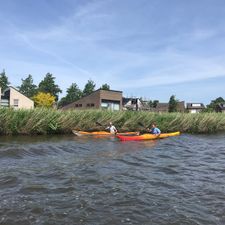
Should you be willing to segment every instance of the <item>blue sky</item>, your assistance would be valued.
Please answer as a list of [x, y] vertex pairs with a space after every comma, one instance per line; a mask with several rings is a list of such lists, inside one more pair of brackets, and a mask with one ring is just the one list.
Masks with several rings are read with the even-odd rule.
[[208, 103], [213, 99], [220, 96], [225, 97], [225, 0], [217, 0], [124, 0], [41, 0], [37, 1], [25, 0], [0, 0], [1, 11], [0, 18], [1, 33], [0, 38], [0, 70], [5, 69], [12, 85], [17, 86], [21, 84], [21, 80], [32, 74], [35, 84], [39, 83], [48, 71], [56, 77], [56, 82], [63, 91], [61, 97], [66, 94], [66, 90], [74, 81], [82, 90], [88, 79], [92, 79], [96, 84], [97, 88], [107, 82], [113, 90], [122, 90], [124, 95], [128, 97], [135, 96], [150, 99], [157, 99], [165, 103], [174, 93], [178, 99], [188, 102], [200, 102]]

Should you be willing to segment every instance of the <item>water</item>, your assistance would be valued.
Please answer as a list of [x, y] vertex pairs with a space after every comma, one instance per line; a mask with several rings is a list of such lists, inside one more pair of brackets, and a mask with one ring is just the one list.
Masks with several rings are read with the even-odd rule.
[[0, 137], [0, 224], [11, 224], [24, 225], [35, 224], [56, 225], [60, 224], [97, 225], [106, 225], [135, 224], [141, 225], [154, 224], [189, 225], [202, 224], [225, 224], [225, 135], [202, 136], [183, 135], [156, 141], [130, 142], [121, 142], [112, 137], [102, 138], [91, 138], [70, 136], [32, 137]]

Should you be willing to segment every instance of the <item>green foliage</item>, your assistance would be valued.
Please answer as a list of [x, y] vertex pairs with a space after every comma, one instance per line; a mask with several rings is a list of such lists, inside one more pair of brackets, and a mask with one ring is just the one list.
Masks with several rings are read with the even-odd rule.
[[94, 82], [95, 81], [93, 81], [89, 79], [84, 88], [83, 92], [83, 96], [89, 95], [90, 94], [95, 90], [95, 86], [96, 86]]
[[218, 104], [223, 103], [225, 103], [225, 100], [221, 97], [216, 98], [214, 101], [213, 99], [209, 105], [207, 105], [207, 109], [210, 111], [217, 111]]
[[18, 89], [21, 93], [30, 98], [34, 96], [37, 92], [37, 87], [34, 83], [33, 85], [33, 80], [32, 75], [31, 76], [30, 73], [26, 79], [22, 79], [22, 83], [21, 86], [18, 87]]
[[152, 108], [156, 108], [156, 107], [159, 102], [158, 100], [157, 100], [152, 101], [151, 99], [148, 103], [148, 105]]
[[110, 90], [110, 86], [107, 84], [103, 84], [101, 88], [103, 90]]
[[170, 97], [169, 104], [169, 112], [177, 112], [178, 102], [178, 101], [175, 97], [175, 95], [173, 95]]
[[5, 70], [3, 70], [1, 74], [0, 72], [0, 86], [2, 90], [2, 92], [5, 90], [10, 83], [8, 80], [8, 78], [5, 72]]
[[62, 91], [59, 87], [59, 86], [55, 84], [55, 77], [51, 76], [53, 75], [49, 73], [47, 73], [43, 80], [39, 83], [38, 90], [40, 92], [49, 93], [54, 96], [55, 96], [55, 100], [58, 101], [58, 94], [61, 93], [62, 93]]
[[147, 131], [139, 125], [140, 121], [145, 127], [149, 127], [152, 122], [156, 122], [158, 127], [160, 128], [162, 132], [168, 132], [179, 131], [187, 133], [212, 133], [225, 131], [225, 114], [221, 113], [198, 113], [194, 114], [186, 113], [165, 113], [161, 114], [141, 111], [140, 112], [126, 111], [113, 111], [91, 110], [73, 110], [63, 111], [50, 108], [38, 108], [40, 107], [30, 110], [15, 110], [8, 108], [0, 108], [0, 134], [4, 135], [11, 134], [50, 134], [55, 133], [60, 134], [71, 133], [71, 129], [84, 130], [102, 130], [104, 127], [96, 125], [96, 121], [104, 125], [105, 125], [112, 121], [120, 132], [127, 131], [135, 131], [140, 130]]
[[62, 107], [79, 99], [82, 97], [82, 92], [79, 88], [76, 83], [72, 83], [70, 87], [67, 90], [67, 95], [60, 100], [59, 105], [61, 107]]

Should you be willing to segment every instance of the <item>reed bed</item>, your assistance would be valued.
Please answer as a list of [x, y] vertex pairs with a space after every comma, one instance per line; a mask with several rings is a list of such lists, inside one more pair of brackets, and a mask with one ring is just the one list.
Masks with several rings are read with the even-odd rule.
[[[206, 133], [225, 132], [225, 114], [219, 113], [202, 113], [198, 114], [178, 113], [159, 113], [145, 112], [119, 111], [115, 112], [111, 111], [95, 110], [73, 110], [65, 111], [42, 108], [37, 108], [30, 110], [15, 110], [8, 108], [0, 108], [0, 134], [5, 135], [26, 134], [24, 135], [43, 134], [70, 134], [72, 129], [83, 130], [104, 130], [111, 120], [120, 132], [129, 131], [142, 131], [151, 125], [152, 122], [156, 122], [159, 128], [164, 132], [180, 131], [184, 133]], [[141, 122], [144, 126], [139, 126]]]

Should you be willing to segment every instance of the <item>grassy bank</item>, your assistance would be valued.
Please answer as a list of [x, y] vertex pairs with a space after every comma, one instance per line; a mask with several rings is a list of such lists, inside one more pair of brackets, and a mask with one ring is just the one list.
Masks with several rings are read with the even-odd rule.
[[162, 114], [146, 112], [134, 112], [126, 111], [122, 112], [101, 111], [97, 110], [83, 111], [62, 111], [50, 109], [38, 108], [31, 110], [16, 110], [5, 108], [0, 108], [0, 135], [23, 134], [29, 135], [32, 134], [62, 134], [71, 133], [71, 129], [86, 130], [101, 130], [105, 128], [95, 124], [98, 122], [106, 126], [110, 120], [115, 124], [119, 131], [126, 131], [143, 130], [144, 128], [139, 125], [139, 121], [146, 126], [148, 126], [154, 121], [157, 123], [162, 132], [179, 131], [187, 133], [200, 133], [225, 132], [225, 114], [217, 113], [204, 113], [198, 114], [176, 113], [164, 113]]

